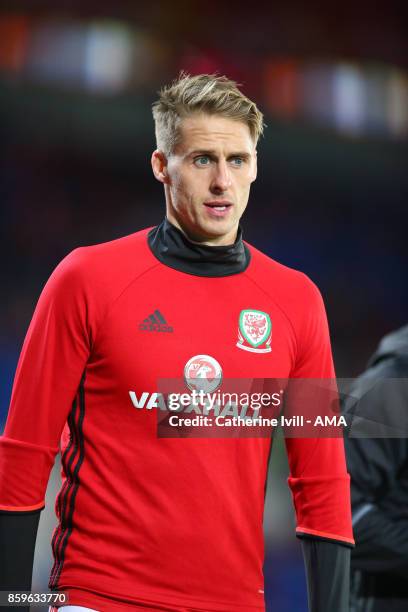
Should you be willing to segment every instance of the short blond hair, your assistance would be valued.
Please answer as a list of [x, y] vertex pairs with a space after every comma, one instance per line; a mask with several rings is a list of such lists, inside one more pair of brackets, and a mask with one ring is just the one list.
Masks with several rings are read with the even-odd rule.
[[204, 113], [221, 116], [246, 123], [250, 131], [251, 136], [256, 146], [258, 140], [264, 129], [263, 115], [254, 102], [244, 95], [238, 88], [237, 83], [224, 76], [219, 76], [215, 74], [202, 74], [194, 76], [181, 72], [178, 78], [169, 85], [164, 87], [158, 92], [159, 98], [152, 106], [155, 129], [157, 148], [169, 156], [180, 139], [179, 124], [182, 119], [195, 113]]

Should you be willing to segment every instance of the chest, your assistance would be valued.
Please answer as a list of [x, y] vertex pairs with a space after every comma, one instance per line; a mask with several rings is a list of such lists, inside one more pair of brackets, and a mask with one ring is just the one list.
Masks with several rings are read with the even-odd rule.
[[[155, 274], [147, 275], [132, 283], [111, 306], [100, 329], [95, 347], [95, 362], [102, 375], [112, 377], [126, 385], [152, 387], [161, 378], [179, 378], [185, 376], [187, 366], [190, 376], [209, 377], [214, 376], [214, 369], [220, 368], [223, 378], [240, 378], [289, 377], [295, 354], [295, 340], [292, 326], [284, 310], [273, 298], [273, 287], [268, 287], [264, 278], [265, 288], [242, 274], [223, 278], [206, 278], [193, 276], [162, 267]], [[198, 356], [208, 356], [208, 360], [193, 360]]]

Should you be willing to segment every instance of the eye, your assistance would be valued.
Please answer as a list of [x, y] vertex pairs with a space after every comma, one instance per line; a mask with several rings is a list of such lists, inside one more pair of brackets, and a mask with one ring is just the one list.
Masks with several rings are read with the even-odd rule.
[[195, 165], [201, 167], [209, 165], [210, 161], [210, 158], [207, 156], [205, 154], [194, 159], [194, 161]]
[[231, 160], [235, 166], [239, 167], [243, 165], [244, 161], [245, 160], [241, 157], [232, 157]]

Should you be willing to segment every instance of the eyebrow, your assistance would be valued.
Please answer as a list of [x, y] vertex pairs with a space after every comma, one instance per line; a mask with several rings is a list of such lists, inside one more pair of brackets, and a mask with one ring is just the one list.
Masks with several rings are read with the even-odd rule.
[[[188, 154], [188, 157], [192, 157], [201, 155], [204, 156], [208, 156], [213, 158], [217, 158], [218, 156], [216, 152], [216, 151], [208, 149], [199, 149], [193, 151]], [[249, 159], [251, 156], [251, 154], [245, 151], [246, 152], [234, 152], [229, 154], [227, 158], [234, 157], [240, 157], [245, 159]]]

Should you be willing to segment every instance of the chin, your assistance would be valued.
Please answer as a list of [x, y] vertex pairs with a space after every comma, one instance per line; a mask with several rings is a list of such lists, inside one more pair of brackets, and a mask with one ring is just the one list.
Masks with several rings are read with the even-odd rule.
[[221, 237], [228, 234], [234, 230], [234, 225], [228, 224], [228, 225], [221, 223], [217, 223], [209, 225], [204, 225], [198, 230], [203, 234], [209, 237]]

